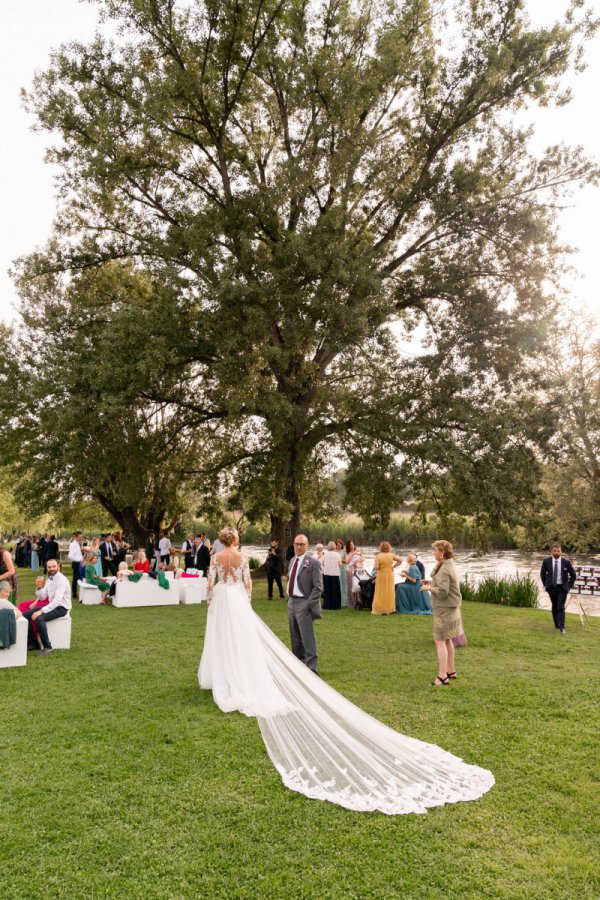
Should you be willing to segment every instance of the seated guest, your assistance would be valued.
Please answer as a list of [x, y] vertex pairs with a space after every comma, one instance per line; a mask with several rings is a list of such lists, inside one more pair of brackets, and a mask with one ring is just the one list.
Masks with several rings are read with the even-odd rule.
[[166, 572], [174, 572], [174, 579], [179, 579], [183, 573], [185, 571], [173, 563], [169, 563], [166, 567]]
[[32, 624], [36, 622], [38, 634], [42, 644], [40, 655], [44, 656], [52, 652], [52, 647], [48, 637], [47, 622], [67, 615], [71, 608], [71, 586], [68, 579], [61, 573], [59, 563], [55, 560], [49, 559], [47, 565], [47, 577], [45, 585], [36, 590], [36, 595], [39, 600], [49, 599], [49, 603], [42, 609], [31, 608], [24, 613], [24, 617], [29, 620], [29, 627], [28, 644], [33, 646], [34, 640]]
[[[36, 596], [33, 599], [21, 602], [16, 605], [21, 614], [30, 609], [40, 609], [48, 605], [49, 601], [48, 599], [40, 600]], [[33, 632], [34, 640], [33, 644], [28, 649], [32, 650], [33, 649], [38, 650], [39, 648], [37, 628], [36, 623], [31, 623]], [[36, 587], [42, 587], [44, 583], [44, 577], [38, 576], [35, 581]]]
[[136, 574], [135, 572], [129, 569], [126, 561], [121, 561], [118, 566], [116, 578], [110, 586], [109, 589], [109, 594], [111, 597], [115, 597], [117, 584], [132, 575]]
[[[14, 606], [8, 598], [12, 592], [10, 585], [6, 582], [0, 582], [0, 649], [7, 649], [16, 642], [16, 618], [22, 617], [22, 612]], [[12, 611], [13, 616], [9, 615]]]
[[418, 558], [418, 554], [414, 551], [408, 551], [414, 555], [416, 560], [415, 565], [418, 567], [421, 574], [421, 579], [425, 579], [425, 567], [422, 561]]
[[107, 595], [111, 584], [99, 578], [96, 569], [97, 554], [91, 551], [84, 555], [84, 579], [87, 584], [93, 585], [99, 589], [101, 593], [101, 604], [105, 604]]
[[134, 571], [148, 573], [150, 570], [150, 562], [148, 559], [144, 550], [140, 550], [137, 554], [135, 563], [134, 564]]
[[395, 596], [396, 612], [401, 614], [432, 615], [429, 592], [420, 590], [422, 578], [417, 562], [416, 555], [410, 551], [407, 556], [408, 568], [401, 571], [401, 575], [405, 576], [407, 582], [396, 585]]

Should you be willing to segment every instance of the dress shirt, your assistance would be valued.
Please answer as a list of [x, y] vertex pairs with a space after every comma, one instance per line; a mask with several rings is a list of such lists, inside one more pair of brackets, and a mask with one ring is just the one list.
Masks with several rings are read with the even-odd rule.
[[72, 562], [81, 562], [83, 559], [83, 555], [80, 543], [76, 540], [70, 541], [68, 552], [68, 559]]
[[561, 558], [555, 559], [554, 557], [552, 562], [553, 568], [553, 576], [552, 583], [558, 585], [562, 585], [562, 571]]
[[159, 551], [162, 557], [170, 554], [171, 544], [170, 540], [164, 537], [159, 540]]
[[217, 538], [216, 538], [213, 544], [213, 555], [217, 553], [222, 551], [224, 548], [224, 546], [221, 541]]
[[71, 585], [68, 579], [60, 571], [56, 575], [48, 577], [44, 586], [36, 591], [36, 595], [39, 600], [48, 600], [49, 602], [47, 606], [43, 608], [43, 612], [47, 613], [52, 610], [59, 607], [63, 607], [69, 610], [72, 608], [71, 597]]
[[[302, 597], [304, 596], [298, 585], [298, 578], [306, 553], [306, 552], [299, 557], [293, 557], [289, 566], [289, 575], [291, 575], [293, 567], [296, 566], [295, 575], [294, 590], [292, 596], [297, 597]], [[289, 592], [289, 578], [288, 580], [288, 594]]]

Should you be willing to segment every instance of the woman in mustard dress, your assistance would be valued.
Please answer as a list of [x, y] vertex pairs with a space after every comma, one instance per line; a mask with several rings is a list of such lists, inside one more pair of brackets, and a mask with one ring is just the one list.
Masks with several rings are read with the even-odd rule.
[[375, 560], [376, 580], [371, 615], [387, 615], [395, 613], [395, 592], [393, 568], [402, 563], [402, 558], [393, 554], [391, 546], [386, 540], [380, 544], [380, 551], [377, 555]]

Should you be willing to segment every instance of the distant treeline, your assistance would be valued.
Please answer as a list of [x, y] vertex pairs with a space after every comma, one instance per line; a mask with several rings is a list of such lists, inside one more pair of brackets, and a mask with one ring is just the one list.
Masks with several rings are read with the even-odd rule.
[[[509, 530], [487, 530], [483, 536], [473, 524], [467, 521], [451, 521], [444, 526], [437, 520], [417, 521], [409, 514], [398, 513], [392, 516], [388, 528], [376, 530], [366, 528], [356, 516], [343, 517], [332, 519], [326, 522], [316, 521], [306, 523], [303, 527], [313, 545], [318, 542], [326, 543], [339, 537], [345, 540], [351, 537], [358, 546], [378, 545], [381, 541], [386, 540], [396, 547], [422, 546], [428, 545], [434, 540], [443, 538], [452, 542], [456, 547], [467, 548], [483, 546], [490, 549], [515, 549], [517, 546]], [[269, 533], [267, 528], [249, 524], [243, 531], [242, 543], [246, 545], [258, 545], [267, 544], [269, 540]], [[207, 522], [197, 521], [193, 527], [197, 532], [206, 532], [212, 540], [216, 536], [216, 529]]]

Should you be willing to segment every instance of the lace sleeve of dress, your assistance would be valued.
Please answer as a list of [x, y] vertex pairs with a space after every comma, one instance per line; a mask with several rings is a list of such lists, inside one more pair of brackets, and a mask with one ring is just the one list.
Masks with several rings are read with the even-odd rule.
[[210, 565], [207, 578], [207, 602], [209, 605], [212, 599], [216, 573], [216, 559], [214, 555], [211, 559]]
[[252, 591], [252, 585], [250, 571], [247, 558], [243, 555], [242, 562], [242, 574], [245, 588], [249, 598], [251, 601]]

